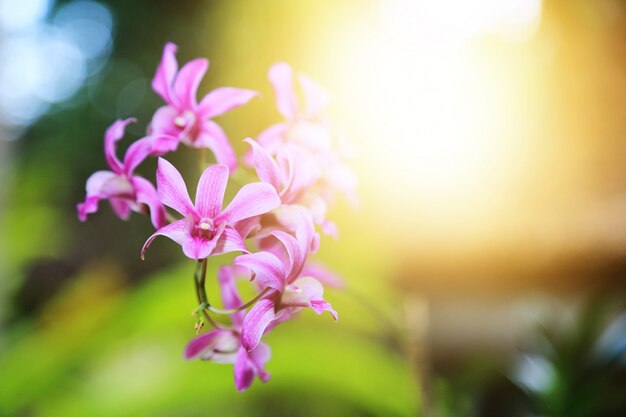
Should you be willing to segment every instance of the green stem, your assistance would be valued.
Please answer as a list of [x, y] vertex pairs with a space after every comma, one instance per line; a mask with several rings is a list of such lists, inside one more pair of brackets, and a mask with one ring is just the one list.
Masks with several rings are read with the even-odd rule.
[[207, 268], [207, 259], [203, 259], [198, 261], [197, 267], [194, 276], [195, 285], [197, 297], [204, 315], [204, 316], [211, 325], [216, 328], [222, 328], [207, 312], [207, 308], [211, 307], [207, 296], [205, 288], [205, 284]]
[[236, 308], [232, 309], [222, 309], [214, 307], [207, 305], [206, 308], [213, 313], [225, 315], [230, 315], [242, 311], [246, 309], [255, 303], [271, 290], [270, 288], [266, 288], [266, 289], [259, 293], [254, 298], [242, 305]]

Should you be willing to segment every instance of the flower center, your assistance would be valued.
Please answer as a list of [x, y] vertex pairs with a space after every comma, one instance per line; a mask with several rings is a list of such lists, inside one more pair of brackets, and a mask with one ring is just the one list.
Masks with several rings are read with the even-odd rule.
[[181, 137], [183, 141], [187, 142], [189, 144], [193, 143], [197, 138], [200, 132], [199, 131], [200, 127], [197, 122], [197, 118], [196, 114], [188, 110], [174, 118], [174, 124], [184, 135]]
[[205, 238], [209, 240], [213, 238], [215, 230], [214, 221], [210, 218], [202, 218], [194, 224], [193, 230], [192, 234], [195, 236]]

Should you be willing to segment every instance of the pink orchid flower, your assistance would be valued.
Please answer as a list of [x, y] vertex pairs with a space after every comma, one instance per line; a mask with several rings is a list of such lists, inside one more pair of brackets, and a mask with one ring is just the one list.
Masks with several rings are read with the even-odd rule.
[[[190, 341], [184, 352], [185, 358], [189, 360], [196, 359], [207, 360], [219, 363], [234, 363], [234, 375], [236, 388], [240, 391], [246, 390], [252, 383], [256, 375], [263, 382], [267, 382], [271, 376], [264, 368], [271, 355], [269, 346], [262, 342], [249, 352], [244, 349], [241, 342], [241, 333], [245, 312], [241, 311], [230, 315], [232, 324], [231, 328], [216, 329], [196, 337]], [[231, 265], [219, 268], [218, 277], [223, 304], [225, 309], [235, 309], [242, 305], [242, 301], [235, 284], [235, 277], [239, 268]]]
[[161, 228], [148, 238], [142, 249], [142, 257], [150, 244], [159, 235], [166, 236], [182, 246], [183, 252], [187, 257], [198, 260], [213, 255], [236, 251], [248, 251], [242, 238], [232, 225], [239, 221], [267, 213], [281, 204], [275, 190], [267, 183], [252, 183], [244, 185], [226, 208], [222, 210], [223, 199], [228, 180], [229, 172], [227, 165], [219, 164], [208, 167], [201, 176], [197, 186], [195, 205], [191, 202], [186, 185], [181, 175], [175, 167], [163, 158], [159, 158], [157, 173], [157, 194], [163, 204], [175, 210], [185, 217]]
[[280, 231], [273, 232], [274, 237], [281, 242], [286, 252], [286, 256], [278, 251], [263, 251], [251, 254], [239, 255], [234, 261], [235, 265], [246, 267], [255, 274], [255, 279], [261, 287], [271, 289], [266, 296], [257, 302], [244, 318], [242, 326], [242, 346], [249, 352], [255, 349], [259, 344], [263, 334], [278, 323], [284, 321], [303, 308], [309, 308], [319, 315], [328, 310], [336, 321], [337, 314], [330, 304], [324, 300], [323, 295], [324, 290], [322, 285], [316, 278], [301, 275], [313, 237], [309, 230], [299, 227], [295, 238], [287, 233]]
[[321, 168], [298, 146], [283, 145], [278, 151], [275, 159], [267, 150], [248, 137], [245, 141], [251, 146], [253, 165], [260, 179], [272, 185], [276, 189], [283, 204], [299, 204], [305, 206], [310, 212], [315, 223], [320, 225], [325, 234], [337, 237], [338, 233], [335, 224], [327, 219], [328, 202], [332, 197], [321, 187], [323, 175]]
[[149, 210], [152, 223], [156, 229], [162, 227], [166, 224], [165, 211], [152, 184], [148, 180], [133, 174], [134, 169], [147, 157], [150, 149], [149, 137], [141, 139], [130, 146], [122, 162], [116, 157], [116, 144], [123, 136], [127, 125], [136, 121], [135, 118], [115, 121], [106, 131], [104, 140], [105, 144], [104, 151], [106, 159], [111, 171], [98, 171], [91, 175], [86, 184], [87, 195], [85, 201], [77, 205], [78, 216], [81, 221], [85, 221], [88, 215], [97, 212], [99, 200], [107, 199], [117, 216], [124, 220], [128, 219], [131, 211], [143, 213]]
[[225, 133], [219, 125], [210, 119], [245, 104], [259, 93], [250, 90], [228, 87], [217, 88], [209, 93], [198, 103], [196, 98], [199, 85], [210, 64], [207, 59], [200, 58], [190, 61], [178, 71], [178, 64], [175, 55], [177, 48], [174, 43], [167, 43], [164, 48], [162, 59], [152, 82], [153, 89], [168, 103], [157, 110], [153, 117], [149, 130], [151, 136], [155, 137], [152, 153], [158, 155], [176, 149], [180, 140], [192, 148], [208, 148], [212, 150], [218, 162], [227, 165], [232, 172], [237, 168], [237, 159]]
[[315, 151], [328, 150], [331, 143], [330, 131], [324, 119], [323, 110], [331, 99], [325, 89], [304, 74], [298, 74], [298, 81], [304, 96], [304, 105], [302, 105], [294, 88], [293, 71], [287, 63], [281, 62], [273, 65], [268, 72], [268, 77], [274, 89], [278, 110], [286, 121], [271, 126], [259, 135], [258, 139], [260, 144], [273, 154], [281, 144], [287, 141], [291, 141]]

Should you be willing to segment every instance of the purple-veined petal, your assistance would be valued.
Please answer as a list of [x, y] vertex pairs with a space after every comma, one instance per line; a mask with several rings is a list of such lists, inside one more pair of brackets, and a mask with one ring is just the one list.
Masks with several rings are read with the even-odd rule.
[[184, 354], [185, 359], [190, 360], [196, 359], [200, 357], [208, 350], [213, 348], [215, 341], [220, 334], [223, 330], [216, 329], [216, 330], [202, 334], [196, 337], [189, 342], [185, 349]]
[[212, 253], [213, 255], [217, 255], [227, 253], [240, 251], [248, 254], [248, 250], [246, 246], [244, 241], [237, 230], [231, 226], [225, 226], [223, 232], [218, 240]]
[[203, 120], [198, 123], [201, 123], [201, 131], [197, 138], [192, 144], [193, 147], [200, 148], [207, 147], [213, 152], [218, 163], [227, 165], [230, 171], [233, 172], [237, 167], [237, 158], [227, 137], [222, 128], [216, 123], [210, 120]]
[[304, 94], [306, 106], [306, 115], [309, 117], [316, 117], [328, 104], [330, 100], [330, 95], [323, 87], [304, 74], [299, 74], [298, 77], [300, 85]]
[[182, 246], [184, 254], [189, 258], [198, 260], [206, 258], [212, 255], [220, 238], [223, 233], [224, 227], [219, 227], [215, 234], [210, 240], [199, 236], [192, 236], [190, 235], [183, 241]]
[[170, 105], [178, 105], [178, 104], [172, 90], [174, 80], [178, 67], [177, 61], [175, 55], [178, 47], [172, 43], [167, 43], [164, 47], [162, 58], [152, 81], [152, 89], [158, 94]]
[[241, 237], [244, 239], [248, 238], [250, 234], [255, 233], [262, 228], [261, 222], [261, 218], [258, 216], [246, 219], [237, 222], [233, 225]]
[[254, 368], [248, 357], [248, 353], [242, 346], [237, 353], [234, 365], [234, 376], [236, 389], [241, 392], [244, 391], [251, 386], [254, 380], [255, 374]]
[[243, 141], [250, 145], [253, 153], [253, 159], [254, 167], [261, 181], [271, 184], [279, 193], [282, 181], [280, 170], [276, 162], [269, 153], [251, 138], [247, 138]]
[[273, 86], [275, 93], [277, 106], [279, 111], [285, 119], [290, 120], [295, 118], [299, 110], [297, 99], [293, 86], [293, 81], [292, 68], [286, 63], [280, 62], [273, 65], [270, 69], [268, 75], [270, 81]]
[[198, 107], [198, 111], [201, 116], [207, 118], [212, 118], [223, 114], [229, 111], [245, 104], [259, 94], [255, 91], [231, 87], [222, 87], [214, 90], [207, 94], [201, 101]]
[[124, 160], [124, 171], [126, 175], [130, 176], [133, 172], [136, 167], [143, 162], [150, 153], [152, 148], [152, 143], [150, 139], [146, 137], [139, 140], [132, 144], [128, 149], [125, 155]]
[[174, 92], [178, 99], [178, 102], [181, 109], [194, 109], [197, 103], [196, 98], [198, 87], [209, 66], [208, 60], [203, 58], [198, 58], [188, 62], [182, 67], [178, 73], [174, 82]]
[[166, 213], [162, 203], [159, 199], [156, 190], [150, 181], [138, 176], [133, 176], [131, 180], [135, 189], [137, 203], [144, 204], [149, 208], [152, 225], [157, 229], [164, 227], [167, 224]]
[[201, 216], [212, 218], [216, 217], [221, 211], [224, 195], [228, 180], [229, 174], [228, 166], [221, 164], [216, 164], [205, 169], [200, 178], [197, 187], [195, 202], [196, 209]]
[[257, 302], [247, 314], [244, 320], [242, 328], [242, 346], [249, 352], [255, 348], [259, 343], [267, 326], [275, 319], [275, 305], [273, 300], [265, 298]]
[[122, 164], [117, 157], [116, 152], [116, 144], [124, 135], [126, 126], [137, 121], [133, 118], [123, 120], [117, 120], [106, 130], [104, 142], [104, 151], [106, 160], [112, 171], [118, 174], [123, 173], [124, 169]]
[[286, 265], [288, 273], [287, 276], [287, 283], [292, 282], [299, 274], [303, 266], [306, 259], [308, 245], [304, 248], [302, 243], [298, 242], [298, 240], [289, 234], [283, 231], [278, 230], [271, 233], [272, 235], [282, 242], [287, 252], [289, 260]]
[[255, 281], [263, 287], [267, 287], [282, 291], [286, 283], [286, 274], [283, 263], [274, 254], [264, 251], [251, 254], [246, 254], [236, 257], [233, 262], [236, 265], [245, 267], [251, 270], [255, 275]]
[[229, 224], [245, 219], [267, 213], [280, 205], [281, 203], [276, 191], [270, 184], [257, 182], [259, 183], [250, 183], [243, 186], [223, 212], [216, 217], [216, 223], [225, 222]]
[[161, 228], [148, 238], [144, 244], [141, 251], [141, 256], [143, 260], [145, 252], [152, 242], [157, 236], [164, 236], [169, 238], [181, 245], [183, 245], [184, 241], [191, 238], [188, 230], [187, 219], [181, 219], [165, 226]]
[[265, 365], [271, 357], [271, 351], [269, 347], [266, 343], [260, 342], [257, 347], [248, 353], [249, 359], [255, 369], [256, 373], [259, 377], [262, 382], [267, 382], [270, 378], [270, 374], [264, 369]]
[[157, 181], [157, 193], [162, 203], [174, 209], [184, 216], [191, 215], [197, 215], [196, 211], [191, 201], [187, 191], [186, 185], [180, 173], [173, 165], [163, 158], [159, 158], [158, 163], [158, 167], [156, 175]]

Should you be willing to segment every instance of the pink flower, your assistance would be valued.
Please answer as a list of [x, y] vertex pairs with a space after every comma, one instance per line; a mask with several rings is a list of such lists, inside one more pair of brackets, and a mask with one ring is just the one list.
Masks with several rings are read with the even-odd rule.
[[[185, 358], [189, 360], [194, 359], [208, 360], [218, 363], [233, 363], [236, 388], [240, 391], [247, 389], [252, 383], [256, 375], [262, 382], [267, 382], [271, 376], [264, 368], [271, 355], [269, 347], [264, 343], [259, 343], [254, 349], [249, 352], [242, 347], [241, 340], [241, 330], [245, 313], [241, 311], [230, 315], [233, 327], [226, 329], [216, 329], [196, 337], [190, 341], [185, 350]], [[223, 304], [225, 309], [235, 309], [243, 305], [235, 284], [236, 266], [224, 266], [219, 271], [218, 276]]]
[[310, 231], [301, 226], [296, 233], [297, 239], [283, 231], [276, 231], [272, 233], [283, 245], [286, 255], [276, 250], [259, 252], [252, 254], [246, 254], [236, 257], [233, 264], [249, 268], [255, 275], [255, 280], [263, 288], [273, 289], [267, 295], [256, 303], [248, 313], [242, 323], [242, 345], [249, 352], [256, 348], [265, 332], [277, 324], [289, 318], [302, 308], [309, 308], [318, 314], [328, 310], [336, 321], [338, 317], [336, 312], [329, 303], [324, 300], [323, 295], [324, 290], [322, 285], [316, 278], [301, 275], [313, 237]]
[[148, 210], [155, 228], [160, 228], [166, 224], [166, 218], [165, 211], [152, 184], [144, 178], [133, 174], [134, 169], [147, 157], [151, 147], [148, 138], [141, 139], [130, 146], [122, 163], [116, 156], [116, 144], [124, 135], [125, 128], [128, 124], [136, 121], [135, 119], [117, 120], [108, 128], [105, 134], [105, 144], [104, 151], [106, 159], [111, 171], [99, 171], [93, 174], [87, 181], [86, 187], [87, 195], [85, 201], [77, 205], [79, 219], [84, 222], [89, 214], [97, 212], [99, 200], [108, 199], [116, 215], [125, 221], [129, 216], [131, 211], [143, 213]]
[[275, 160], [267, 150], [248, 137], [245, 141], [252, 147], [252, 161], [257, 174], [262, 181], [272, 184], [279, 194], [283, 204], [299, 204], [305, 206], [309, 211], [315, 223], [321, 226], [324, 233], [337, 237], [337, 231], [334, 223], [327, 219], [328, 202], [333, 196], [322, 197], [322, 193], [327, 194], [321, 186], [323, 178], [322, 171], [311, 156], [302, 148], [297, 146], [284, 145], [279, 148]]
[[145, 243], [142, 250], [142, 256], [153, 240], [159, 235], [166, 236], [181, 245], [186, 256], [193, 259], [203, 259], [209, 256], [235, 251], [247, 251], [242, 238], [232, 225], [236, 222], [266, 213], [279, 206], [280, 201], [275, 191], [268, 183], [253, 183], [244, 185], [226, 208], [222, 210], [223, 199], [230, 171], [226, 165], [219, 164], [208, 167], [201, 176], [197, 188], [195, 205], [191, 203], [184, 180], [174, 166], [164, 159], [159, 158], [157, 173], [157, 194], [163, 204], [177, 211], [186, 217], [158, 229]]
[[227, 165], [232, 172], [237, 166], [237, 159], [225, 133], [220, 126], [211, 119], [246, 103], [258, 94], [254, 91], [229, 87], [215, 89], [204, 97], [198, 105], [196, 97], [199, 85], [208, 68], [208, 60], [201, 58], [195, 59], [187, 63], [178, 72], [178, 65], [175, 55], [177, 47], [172, 43], [167, 43], [164, 48], [162, 59], [152, 82], [152, 87], [168, 104], [158, 109], [154, 115], [150, 127], [150, 135], [156, 138], [153, 143], [153, 154], [161, 155], [176, 148], [181, 141], [193, 148], [208, 148], [212, 150], [218, 162]]
[[298, 79], [301, 89], [304, 94], [304, 104], [300, 103], [293, 84], [293, 71], [287, 63], [280, 62], [273, 65], [269, 71], [268, 76], [274, 88], [278, 110], [286, 121], [271, 126], [258, 136], [259, 143], [271, 153], [275, 153], [279, 146], [286, 141], [292, 141], [309, 149], [317, 151], [330, 149], [331, 137], [330, 131], [324, 119], [323, 110], [330, 101], [329, 94], [318, 84], [303, 74], [298, 74]]

